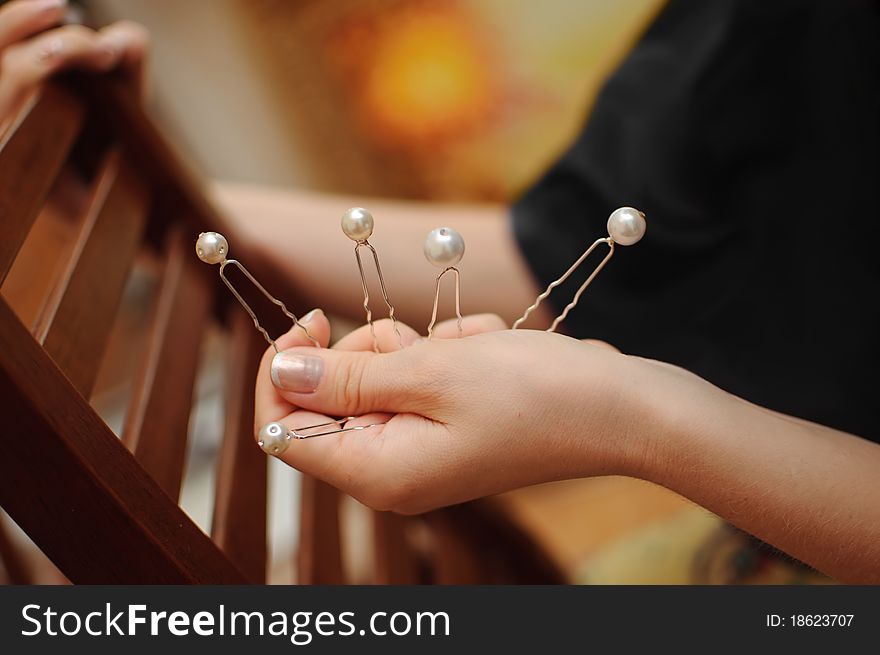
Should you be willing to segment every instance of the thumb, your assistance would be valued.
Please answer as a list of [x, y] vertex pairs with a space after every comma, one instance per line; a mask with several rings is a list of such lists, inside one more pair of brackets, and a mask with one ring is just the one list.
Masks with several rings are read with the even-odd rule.
[[417, 412], [425, 385], [420, 380], [424, 375], [411, 353], [415, 348], [391, 353], [355, 352], [297, 347], [282, 351], [274, 356], [271, 366], [271, 380], [283, 398], [297, 407], [333, 416], [356, 416], [371, 412], [385, 412], [398, 413]]

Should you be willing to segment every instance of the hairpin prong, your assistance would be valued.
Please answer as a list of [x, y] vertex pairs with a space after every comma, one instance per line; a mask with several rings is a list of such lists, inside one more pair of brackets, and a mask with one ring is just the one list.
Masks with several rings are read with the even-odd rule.
[[454, 276], [455, 292], [455, 310], [457, 319], [458, 337], [462, 337], [462, 318], [460, 306], [460, 272], [456, 266], [463, 256], [465, 249], [464, 239], [456, 230], [446, 227], [441, 227], [431, 231], [426, 238], [424, 245], [424, 253], [428, 261], [432, 264], [443, 269], [436, 279], [433, 307], [431, 319], [427, 329], [428, 340], [432, 339], [437, 317], [441, 280], [446, 274], [451, 272]]
[[401, 349], [403, 349], [403, 342], [394, 307], [390, 300], [376, 250], [368, 240], [372, 234], [374, 226], [374, 221], [372, 213], [362, 207], [349, 208], [343, 215], [341, 221], [342, 229], [346, 236], [355, 242], [354, 250], [364, 296], [363, 305], [371, 334], [375, 351], [379, 352], [378, 340], [375, 331], [370, 304], [369, 290], [360, 253], [362, 247], [368, 248], [372, 255], [383, 299], [386, 306]]
[[269, 344], [278, 352], [278, 348], [275, 341], [260, 323], [255, 313], [224, 273], [227, 265], [233, 265], [271, 302], [279, 307], [286, 316], [291, 319], [293, 325], [301, 329], [309, 340], [316, 346], [320, 347], [318, 340], [313, 337], [305, 326], [300, 323], [295, 315], [289, 311], [284, 303], [270, 294], [250, 273], [240, 262], [234, 259], [228, 259], [228, 242], [224, 236], [216, 232], [204, 232], [199, 235], [196, 245], [197, 255], [201, 261], [210, 264], [219, 264], [219, 275], [221, 279], [252, 319], [256, 328], [264, 337]]
[[553, 289], [565, 282], [581, 265], [600, 244], [608, 244], [609, 251], [578, 289], [572, 300], [554, 320], [546, 331], [553, 332], [577, 304], [581, 296], [614, 254], [616, 245], [626, 246], [635, 244], [644, 236], [646, 229], [645, 213], [630, 207], [621, 207], [610, 214], [607, 224], [609, 236], [600, 238], [593, 242], [562, 276], [552, 282], [548, 286], [525, 311], [523, 315], [513, 323], [512, 329], [517, 329], [528, 317], [551, 293]]

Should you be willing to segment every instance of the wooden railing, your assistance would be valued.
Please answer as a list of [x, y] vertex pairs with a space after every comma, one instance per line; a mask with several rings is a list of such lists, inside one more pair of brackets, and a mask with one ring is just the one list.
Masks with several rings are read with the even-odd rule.
[[[134, 99], [115, 80], [79, 77], [49, 85], [21, 114], [0, 140], [0, 284], [8, 275], [60, 175], [76, 173], [87, 193], [74, 215], [74, 237], [50, 254], [56, 271], [31, 320], [23, 322], [4, 298], [0, 305], [0, 505], [72, 583], [261, 583], [267, 579], [267, 459], [253, 442], [253, 383], [265, 346], [247, 316], [229, 301], [213, 270], [198, 263], [191, 249], [198, 231], [213, 229], [235, 237], [226, 221], [204, 197], [197, 182]], [[541, 551], [490, 501], [408, 518], [373, 512], [371, 581], [381, 583], [444, 582], [557, 582], [562, 577]], [[184, 472], [194, 388], [206, 328], [212, 322], [220, 322], [229, 334], [225, 391], [225, 426], [218, 458], [213, 517], [209, 538], [178, 505]], [[158, 263], [158, 285], [120, 439], [106, 425], [89, 403], [133, 262], [145, 251]], [[324, 483], [302, 476], [297, 580], [302, 583], [343, 583], [350, 580], [343, 563], [338, 492]], [[0, 555], [10, 582], [28, 578], [26, 562], [0, 522]], [[292, 295], [286, 280], [267, 263], [256, 260], [252, 268], [270, 287]], [[414, 525], [428, 535], [427, 546], [412, 539]], [[270, 325], [275, 312], [264, 313]]]

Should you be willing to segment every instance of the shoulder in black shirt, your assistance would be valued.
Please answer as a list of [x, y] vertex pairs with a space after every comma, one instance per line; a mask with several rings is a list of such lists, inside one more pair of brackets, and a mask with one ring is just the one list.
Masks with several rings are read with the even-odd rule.
[[[566, 330], [573, 336], [606, 339], [626, 352], [677, 363], [732, 392], [764, 406], [880, 441], [880, 197], [880, 3], [867, 0], [672, 0], [604, 88], [584, 129], [570, 150], [512, 208], [512, 222], [520, 245], [542, 287], [560, 275], [604, 229], [609, 212], [627, 204], [644, 211], [648, 219], [647, 237], [631, 248], [621, 248], [566, 321]], [[560, 310], [583, 278], [556, 290], [550, 299]]]

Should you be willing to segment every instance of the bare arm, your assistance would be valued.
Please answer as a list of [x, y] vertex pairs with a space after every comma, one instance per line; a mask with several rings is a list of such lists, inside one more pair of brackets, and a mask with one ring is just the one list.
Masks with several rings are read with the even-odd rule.
[[730, 522], [844, 582], [880, 582], [880, 445], [849, 434], [774, 412], [739, 399], [679, 370], [673, 370], [671, 384], [663, 395], [665, 407], [656, 406], [651, 412], [665, 418], [657, 423], [666, 427], [648, 439], [650, 455], [638, 475], [674, 490], [718, 514]]
[[[371, 242], [378, 250], [389, 293], [398, 317], [423, 330], [427, 324], [433, 300], [433, 284], [437, 271], [425, 261], [421, 248], [429, 230], [446, 225], [458, 229], [466, 240], [466, 254], [460, 266], [462, 273], [462, 308], [464, 312], [495, 312], [511, 322], [532, 303], [537, 293], [536, 285], [520, 254], [510, 229], [506, 208], [499, 205], [444, 205], [432, 203], [349, 197], [224, 182], [213, 185], [213, 195], [237, 228], [237, 238], [246, 240], [248, 249], [270, 258], [286, 272], [311, 306], [320, 306], [332, 313], [362, 321], [362, 292], [353, 254], [353, 244], [340, 231], [340, 217], [350, 206], [367, 206], [375, 215], [376, 225]], [[448, 316], [452, 309], [448, 295], [440, 313]], [[381, 302], [373, 305], [374, 312], [382, 317]], [[367, 268], [368, 279], [374, 279], [373, 269]]]
[[[394, 412], [393, 418], [366, 439], [314, 440], [293, 444], [281, 458], [305, 472], [319, 476], [374, 507], [412, 513], [545, 481], [600, 475], [627, 475], [646, 479], [672, 489], [758, 537], [843, 582], [880, 583], [880, 446], [852, 435], [766, 410], [740, 399], [675, 366], [630, 356], [554, 334], [530, 330], [502, 331], [418, 344], [394, 353], [342, 352], [370, 348], [369, 334], [362, 329], [345, 337], [334, 350], [293, 349], [273, 359], [274, 387], [267, 372], [257, 382], [258, 422], [277, 420], [297, 424], [296, 407], [332, 415], [359, 415], [374, 411]], [[296, 356], [312, 357], [309, 367], [298, 364]], [[297, 377], [306, 370], [314, 374], [305, 379]]]

